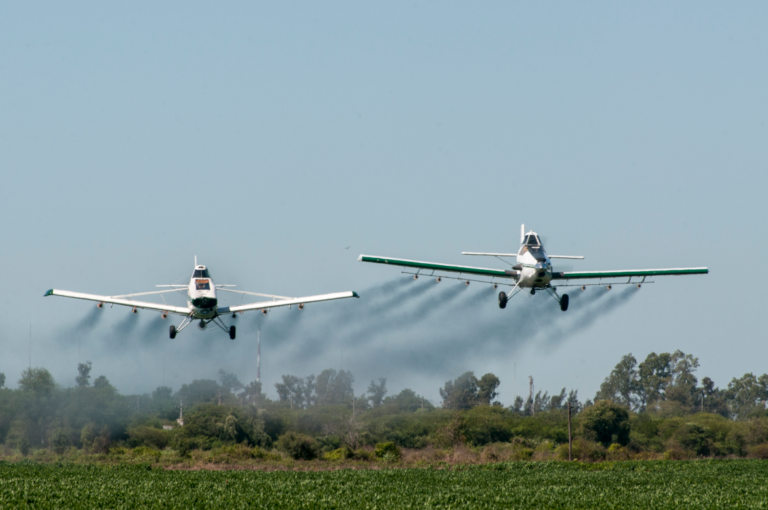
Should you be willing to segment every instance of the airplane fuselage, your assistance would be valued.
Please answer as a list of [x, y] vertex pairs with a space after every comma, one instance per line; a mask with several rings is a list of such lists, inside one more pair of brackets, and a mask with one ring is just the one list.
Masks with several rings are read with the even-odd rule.
[[189, 306], [193, 309], [192, 316], [196, 319], [211, 319], [217, 315], [218, 304], [215, 285], [210, 276], [205, 266], [196, 266], [193, 276], [190, 280], [188, 288], [188, 300]]
[[536, 234], [534, 232], [530, 232], [524, 236], [523, 242], [517, 255], [517, 264], [515, 267], [519, 272], [517, 287], [528, 288], [546, 288], [549, 284], [552, 278], [552, 264]]
[[544, 247], [534, 248], [527, 246], [522, 246], [517, 256], [517, 262], [519, 269], [518, 287], [533, 288], [546, 287], [552, 278], [552, 265], [543, 248]]

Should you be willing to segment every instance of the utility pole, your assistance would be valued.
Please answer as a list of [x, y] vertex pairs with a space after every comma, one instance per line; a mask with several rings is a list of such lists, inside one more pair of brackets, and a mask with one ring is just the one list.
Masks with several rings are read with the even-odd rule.
[[257, 374], [256, 381], [260, 383], [260, 327], [259, 327], [257, 335]]
[[31, 374], [31, 360], [32, 340], [32, 325], [30, 322], [29, 342], [29, 368]]
[[533, 377], [529, 375], [529, 400], [531, 403], [531, 415], [534, 416], [535, 414], [535, 403], [533, 398], [534, 386]]
[[573, 447], [573, 441], [571, 438], [571, 404], [572, 403], [568, 402], [568, 463], [572, 460], [571, 456], [571, 452]]

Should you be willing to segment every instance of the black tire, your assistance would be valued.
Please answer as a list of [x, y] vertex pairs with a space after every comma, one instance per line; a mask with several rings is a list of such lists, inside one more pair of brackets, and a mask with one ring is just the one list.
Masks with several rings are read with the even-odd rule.
[[569, 303], [569, 296], [565, 293], [561, 298], [560, 303], [560, 307], [562, 311], [567, 311]]
[[499, 306], [502, 310], [506, 307], [508, 299], [506, 292], [503, 291], [499, 293], [498, 300]]
[[235, 326], [231, 326], [229, 331], [229, 335], [231, 340], [235, 340], [236, 336], [236, 328]]
[[171, 325], [169, 329], [169, 335], [171, 339], [174, 339], [176, 337], [177, 331], [175, 326], [173, 325]]

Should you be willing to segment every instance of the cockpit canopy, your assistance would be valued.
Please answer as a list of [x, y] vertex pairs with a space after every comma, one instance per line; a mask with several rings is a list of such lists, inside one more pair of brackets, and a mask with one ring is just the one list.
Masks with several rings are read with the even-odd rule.
[[527, 246], [536, 247], [542, 246], [536, 234], [531, 233], [526, 235], [525, 240], [523, 244]]
[[210, 278], [209, 272], [205, 266], [199, 265], [195, 268], [193, 276], [195, 278]]

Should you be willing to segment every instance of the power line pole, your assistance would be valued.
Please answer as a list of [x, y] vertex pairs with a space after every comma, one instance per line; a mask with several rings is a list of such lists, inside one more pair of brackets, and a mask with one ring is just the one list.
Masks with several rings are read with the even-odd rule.
[[573, 441], [571, 438], [571, 404], [572, 403], [568, 402], [568, 462], [572, 461], [571, 457], [571, 453], [573, 445]]
[[533, 377], [529, 375], [529, 400], [531, 403], [531, 415], [534, 416], [535, 414], [535, 403], [533, 398], [534, 386]]
[[259, 326], [257, 337], [257, 374], [256, 381], [260, 383], [260, 328]]

